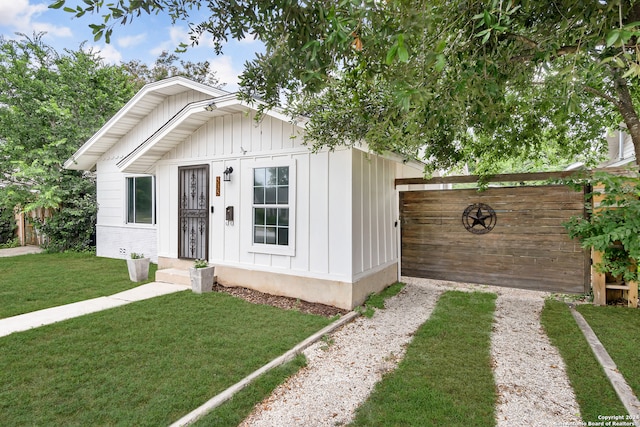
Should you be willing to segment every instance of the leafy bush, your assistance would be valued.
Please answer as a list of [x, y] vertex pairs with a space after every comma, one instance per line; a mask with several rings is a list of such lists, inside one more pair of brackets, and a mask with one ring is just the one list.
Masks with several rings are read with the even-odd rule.
[[48, 218], [44, 221], [34, 223], [35, 227], [47, 237], [48, 241], [43, 247], [50, 252], [61, 252], [65, 251], [90, 252], [95, 251], [95, 227], [97, 215], [97, 207], [95, 181], [91, 176], [83, 179], [75, 179], [70, 181], [65, 201], [58, 210], [54, 212], [52, 217]]
[[16, 224], [14, 214], [12, 208], [0, 207], [0, 244], [4, 245], [13, 241], [15, 237]]
[[610, 274], [615, 277], [621, 276], [625, 281], [638, 281], [636, 261], [640, 259], [640, 177], [634, 172], [633, 176], [614, 175], [609, 173], [600, 172], [595, 174], [587, 182], [601, 184], [605, 187], [602, 194], [598, 191], [592, 191], [587, 195], [589, 202], [595, 195], [601, 195], [602, 199], [598, 207], [592, 208], [591, 203], [587, 203], [588, 218], [574, 217], [563, 225], [568, 229], [570, 237], [580, 239], [583, 248], [590, 248], [603, 253], [602, 262], [595, 265], [598, 272]]

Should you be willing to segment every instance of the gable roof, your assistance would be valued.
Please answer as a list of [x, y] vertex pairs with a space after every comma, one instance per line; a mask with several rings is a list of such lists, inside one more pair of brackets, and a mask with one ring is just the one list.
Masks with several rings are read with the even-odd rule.
[[[135, 173], [150, 173], [155, 163], [167, 152], [177, 146], [196, 130], [208, 121], [217, 116], [250, 111], [258, 108], [239, 99], [237, 94], [229, 94], [219, 97], [190, 103], [186, 105], [168, 121], [164, 124], [126, 156], [116, 164], [122, 172]], [[291, 121], [290, 117], [273, 110], [268, 110], [263, 114], [285, 121]]]
[[[190, 135], [207, 122], [215, 117], [241, 112], [258, 111], [260, 102], [248, 103], [240, 99], [237, 94], [224, 91], [177, 76], [146, 85], [97, 132], [78, 149], [64, 164], [64, 168], [78, 170], [91, 170], [102, 156], [168, 97], [190, 90], [198, 91], [211, 97], [206, 99], [186, 104], [172, 117], [153, 132], [147, 139], [143, 141], [116, 164], [120, 171], [130, 173], [151, 173], [155, 165], [166, 153], [180, 144]], [[285, 122], [292, 122], [303, 129], [308, 119], [304, 117], [292, 118], [276, 110], [263, 110], [263, 114]], [[387, 152], [381, 155], [391, 160], [407, 164], [407, 160], [391, 152]], [[414, 168], [423, 167], [423, 163], [410, 161], [408, 165]], [[367, 145], [362, 142], [362, 147], [353, 147], [370, 153]]]
[[90, 170], [101, 156], [137, 125], [140, 120], [145, 117], [168, 97], [190, 90], [194, 90], [209, 95], [213, 98], [230, 94], [228, 92], [193, 81], [180, 76], [176, 76], [146, 85], [130, 100], [97, 132], [78, 149], [75, 154], [64, 163], [64, 167], [68, 169], [85, 170]]

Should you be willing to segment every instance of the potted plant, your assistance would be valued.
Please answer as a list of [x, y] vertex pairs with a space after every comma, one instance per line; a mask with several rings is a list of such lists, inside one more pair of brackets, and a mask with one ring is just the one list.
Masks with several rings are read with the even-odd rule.
[[588, 214], [586, 218], [574, 217], [568, 222], [564, 224], [572, 238], [578, 238], [584, 248], [589, 248], [593, 251], [594, 268], [597, 273], [605, 274], [612, 281], [616, 281], [615, 285], [606, 286], [610, 289], [623, 289], [628, 286], [631, 295], [637, 295], [638, 270], [636, 261], [640, 259], [640, 179], [636, 174], [615, 175], [604, 172], [595, 173], [589, 181], [596, 184], [596, 188], [587, 195], [588, 199], [596, 202], [597, 206], [593, 207], [588, 203], [586, 209]]
[[149, 257], [144, 258], [144, 254], [132, 252], [130, 255], [130, 259], [127, 259], [127, 263], [129, 275], [131, 281], [136, 282], [146, 281], [148, 278], [150, 259]]
[[209, 265], [209, 263], [205, 260], [196, 259], [193, 267], [190, 268], [190, 279], [193, 292], [198, 293], [211, 292], [213, 287], [215, 266]]

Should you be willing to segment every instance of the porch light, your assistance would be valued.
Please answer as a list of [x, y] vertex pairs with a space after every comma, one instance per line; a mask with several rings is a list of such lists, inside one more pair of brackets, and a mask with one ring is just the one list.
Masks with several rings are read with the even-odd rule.
[[203, 108], [207, 111], [213, 111], [218, 108], [217, 107], [215, 103], [216, 102], [212, 102], [208, 104]]
[[231, 173], [233, 172], [233, 168], [231, 167], [227, 167], [224, 171], [224, 181], [226, 182], [230, 182], [231, 180]]

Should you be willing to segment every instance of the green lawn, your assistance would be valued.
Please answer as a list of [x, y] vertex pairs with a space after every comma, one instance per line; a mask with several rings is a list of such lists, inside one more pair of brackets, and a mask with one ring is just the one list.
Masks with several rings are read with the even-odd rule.
[[[557, 347], [566, 365], [568, 377], [576, 395], [582, 417], [585, 422], [599, 422], [598, 415], [615, 415], [626, 414], [625, 410], [588, 344], [566, 304], [556, 300], [547, 300], [541, 316], [541, 321], [544, 328], [553, 345]], [[601, 313], [606, 313], [600, 308], [586, 305], [581, 307], [580, 311], [591, 312], [591, 308]], [[604, 343], [609, 352], [619, 343], [612, 343], [608, 345]], [[629, 362], [637, 360], [637, 351], [629, 357]], [[637, 350], [637, 340], [632, 340], [635, 344]], [[629, 335], [625, 335], [624, 339], [628, 339]], [[587, 319], [591, 325], [591, 320]], [[618, 322], [617, 327], [621, 327]]]
[[277, 367], [265, 373], [254, 381], [251, 385], [243, 389], [234, 395], [231, 399], [209, 413], [193, 425], [197, 427], [236, 427], [250, 414], [256, 404], [260, 403], [272, 393], [274, 389], [293, 375], [302, 367], [306, 365], [306, 357], [302, 354], [300, 354], [291, 361]]
[[388, 374], [376, 386], [371, 396], [358, 410], [352, 426], [493, 426], [496, 422], [494, 417], [496, 394], [490, 358], [490, 343], [496, 295], [487, 293], [470, 293], [451, 291], [443, 294], [430, 318], [419, 328], [407, 350], [406, 355], [394, 372]]
[[[0, 338], [0, 410], [3, 425], [168, 425], [329, 323], [331, 319], [257, 305], [220, 293], [200, 295], [184, 292], [148, 300]], [[495, 294], [450, 291], [442, 295], [430, 319], [418, 330], [397, 370], [388, 374], [358, 411], [354, 426], [419, 425], [493, 425], [496, 396], [490, 360], [490, 342]], [[0, 259], [0, 318], [114, 293], [139, 285], [129, 280], [125, 261], [96, 257], [92, 255], [68, 253], [27, 255]], [[542, 323], [553, 344], [560, 350], [585, 421], [598, 421], [598, 415], [614, 415], [626, 413], [564, 302], [548, 300], [542, 313]], [[640, 366], [637, 362], [638, 346], [632, 334], [640, 328], [640, 311], [623, 308], [578, 306], [637, 395], [640, 391]], [[305, 363], [301, 357], [268, 373], [198, 423], [203, 426], [235, 426], [274, 388]]]
[[[140, 285], [129, 280], [126, 261], [99, 257], [90, 254], [68, 253], [47, 254], [43, 253], [0, 258], [0, 319], [42, 309], [112, 294]], [[156, 265], [151, 263], [149, 276], [152, 280], [155, 275]]]
[[152, 299], [0, 338], [0, 411], [3, 425], [122, 425], [151, 426], [168, 425], [323, 327], [330, 323], [330, 319], [253, 304], [221, 293], [197, 294], [182, 292]]
[[590, 305], [582, 305], [577, 308], [594, 331], [601, 342], [604, 346], [636, 396], [640, 396], [640, 365], [639, 360], [640, 348], [637, 333], [640, 329], [640, 310], [625, 307], [613, 306], [598, 307]]

